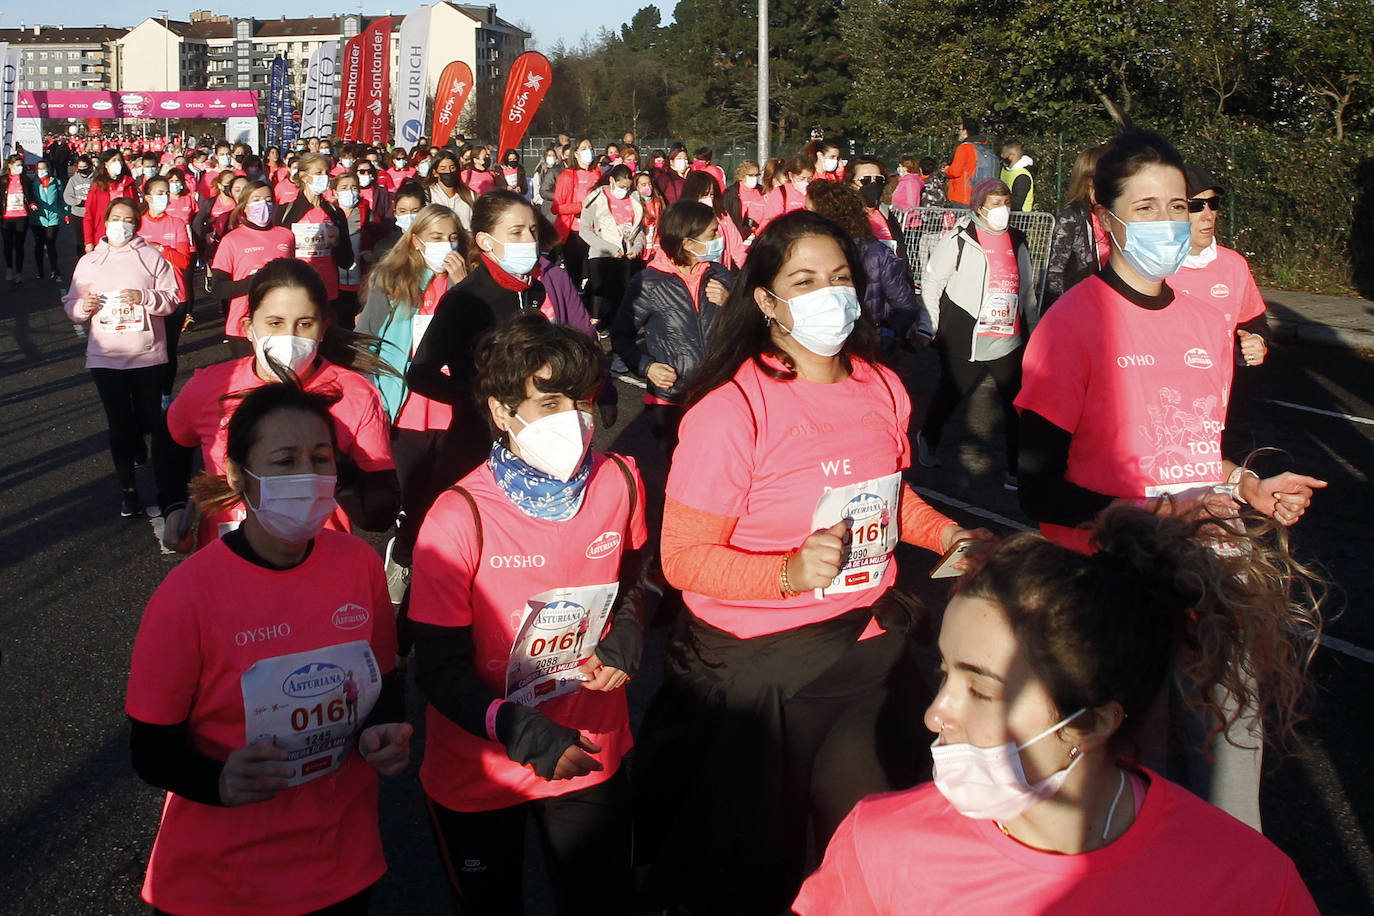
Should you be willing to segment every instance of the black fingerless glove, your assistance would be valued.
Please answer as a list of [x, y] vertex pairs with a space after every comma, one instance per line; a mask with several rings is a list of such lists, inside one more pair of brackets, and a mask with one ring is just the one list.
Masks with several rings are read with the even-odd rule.
[[557, 724], [535, 708], [527, 707], [514, 702], [506, 702], [499, 708], [496, 719], [496, 738], [506, 747], [509, 758], [519, 764], [531, 766], [539, 777], [549, 780], [553, 778], [558, 763], [565, 751], [579, 741], [580, 735], [577, 730]]

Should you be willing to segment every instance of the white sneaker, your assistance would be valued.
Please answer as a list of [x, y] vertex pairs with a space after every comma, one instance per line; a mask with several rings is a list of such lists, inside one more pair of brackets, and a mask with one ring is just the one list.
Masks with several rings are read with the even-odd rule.
[[402, 602], [411, 577], [411, 572], [409, 568], [400, 566], [392, 561], [392, 553], [395, 541], [394, 537], [388, 541], [385, 552], [385, 561], [384, 565], [389, 595], [394, 606], [399, 607]]
[[161, 410], [165, 413], [171, 405], [173, 401], [173, 395], [163, 395], [161, 399]]
[[941, 466], [939, 459], [935, 451], [930, 448], [928, 443], [922, 432], [918, 431], [916, 438], [918, 456], [918, 460], [921, 466], [928, 468], [935, 468]]

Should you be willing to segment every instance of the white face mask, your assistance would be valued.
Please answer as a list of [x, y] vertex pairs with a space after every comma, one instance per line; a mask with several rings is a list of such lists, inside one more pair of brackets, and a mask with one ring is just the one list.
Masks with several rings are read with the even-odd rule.
[[148, 196], [148, 208], [150, 213], [156, 215], [162, 214], [167, 208], [169, 198], [167, 194], [156, 194]]
[[545, 162], [547, 167], [552, 167], [556, 164], [557, 160], [555, 156], [550, 155], [545, 157]]
[[217, 156], [218, 165], [222, 168], [226, 168], [230, 166], [231, 162], [231, 156], [227, 154]]
[[623, 200], [628, 196], [629, 188], [615, 187], [610, 190], [613, 197], [619, 200]]
[[358, 180], [361, 187], [365, 188], [371, 186], [373, 181], [373, 177], [371, 173], [358, 173]]
[[587, 168], [591, 163], [594, 155], [590, 149], [577, 150], [577, 160], [583, 168]]
[[106, 238], [109, 244], [115, 247], [119, 247], [128, 243], [134, 235], [134, 226], [130, 223], [119, 221], [108, 221], [106, 225]]
[[173, 181], [169, 183], [169, 190], [171, 194], [176, 195], [182, 194], [184, 190], [184, 185], [180, 182]]
[[48, 177], [49, 173], [49, 170], [45, 168], [38, 168], [36, 171], [37, 176], [41, 178]]
[[298, 377], [313, 364], [318, 352], [318, 341], [311, 338], [306, 338], [290, 335], [269, 335], [253, 339], [257, 361], [262, 368], [272, 371], [278, 366], [286, 369]]
[[688, 159], [674, 159], [672, 162], [672, 168], [679, 173], [683, 172], [687, 169], [688, 163]]
[[580, 466], [593, 437], [594, 421], [592, 414], [579, 410], [570, 410], [544, 416], [533, 422], [528, 422], [516, 415], [523, 427], [518, 433], [512, 433], [512, 439], [521, 459], [532, 467], [562, 481], [568, 481]]
[[10, 166], [9, 170], [10, 174], [14, 175], [18, 175], [22, 174], [23, 170], [23, 166], [19, 164], [15, 164]]
[[322, 148], [318, 151], [324, 156], [329, 157], [332, 155], [332, 148]]
[[403, 158], [398, 158], [393, 160], [393, 165], [395, 170], [404, 170], [407, 164], [407, 160]]
[[359, 202], [359, 192], [356, 190], [344, 190], [338, 192], [337, 197], [339, 205], [346, 209], [351, 209], [357, 206]]
[[317, 195], [323, 194], [329, 188], [329, 176], [326, 174], [318, 174], [310, 177], [310, 189]]
[[1036, 804], [1051, 797], [1061, 789], [1069, 774], [1084, 757], [1080, 754], [1066, 767], [1033, 785], [1027, 782], [1022, 768], [1019, 752], [1062, 728], [1086, 710], [1080, 709], [1019, 746], [1012, 740], [998, 747], [980, 748], [967, 743], [942, 745], [938, 737], [932, 747], [935, 786], [950, 804], [966, 817], [1002, 821], [1015, 820]]
[[805, 196], [810, 182], [809, 180], [802, 180], [798, 179], [791, 182], [794, 189], [800, 195]]
[[426, 160], [419, 163], [417, 170], [418, 174], [423, 177], [428, 175], [431, 170], [432, 164], [430, 160]]
[[121, 175], [123, 168], [121, 161], [117, 159], [113, 159], [108, 162], [106, 167], [109, 175], [116, 178]]
[[346, 169], [350, 169], [353, 167], [355, 160], [352, 158], [345, 157], [340, 159], [340, 165]]
[[436, 274], [444, 272], [444, 261], [450, 254], [456, 250], [456, 245], [448, 241], [441, 241], [437, 242], [423, 242], [422, 255], [427, 266]]
[[839, 164], [838, 158], [824, 158], [822, 161], [822, 168], [825, 172], [830, 173], [837, 171]]
[[493, 256], [502, 270], [514, 276], [523, 276], [529, 274], [538, 261], [537, 242], [507, 242], [502, 244], [504, 254], [497, 259], [493, 247], [486, 248], [487, 253]]
[[1217, 254], [1217, 243], [1214, 238], [1210, 244], [1196, 255], [1190, 254], [1184, 259], [1183, 268], [1200, 269], [1204, 268], [1216, 260]]
[[301, 474], [260, 477], [244, 468], [244, 473], [259, 482], [259, 504], [254, 507], [245, 494], [244, 501], [267, 533], [287, 543], [298, 544], [308, 541], [318, 535], [324, 524], [337, 508], [335, 496], [336, 477], [332, 475]]
[[818, 356], [831, 357], [838, 353], [851, 333], [860, 314], [860, 306], [855, 288], [848, 286], [830, 286], [784, 300], [769, 291], [774, 297], [788, 303], [794, 325], [790, 330], [778, 323], [799, 344]]
[[404, 232], [409, 231], [417, 214], [411, 213], [406, 214], [397, 214], [395, 218], [396, 225]]
[[744, 179], [745, 186], [752, 189], [757, 188], [759, 181], [759, 175], [747, 175]]
[[1009, 223], [1010, 213], [1010, 208], [1006, 205], [1002, 205], [987, 211], [985, 216], [985, 220], [990, 228], [995, 231], [1004, 231], [1007, 227]]

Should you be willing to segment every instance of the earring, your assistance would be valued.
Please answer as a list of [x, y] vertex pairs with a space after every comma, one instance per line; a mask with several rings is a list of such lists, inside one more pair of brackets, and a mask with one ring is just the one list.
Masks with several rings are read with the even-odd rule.
[[1068, 756], [1071, 761], [1075, 759], [1079, 756], [1081, 752], [1079, 746], [1076, 745], [1071, 747], [1068, 753]]

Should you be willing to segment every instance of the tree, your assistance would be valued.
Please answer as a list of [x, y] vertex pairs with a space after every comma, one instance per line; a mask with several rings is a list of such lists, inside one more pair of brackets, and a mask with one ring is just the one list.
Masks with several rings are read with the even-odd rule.
[[1374, 0], [1300, 0], [1280, 18], [1279, 29], [1285, 44], [1285, 64], [1294, 81], [1326, 106], [1332, 123], [1334, 139], [1340, 141], [1346, 137], [1348, 116], [1353, 106], [1363, 101], [1367, 105], [1374, 83], [1374, 9]]

